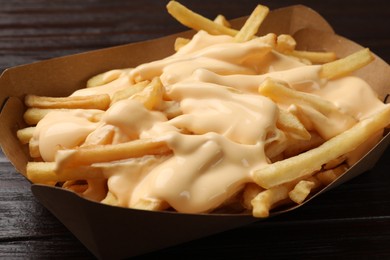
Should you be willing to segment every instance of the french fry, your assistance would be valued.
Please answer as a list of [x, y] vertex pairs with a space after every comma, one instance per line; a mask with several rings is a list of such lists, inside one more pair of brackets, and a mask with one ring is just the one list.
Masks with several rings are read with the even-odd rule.
[[147, 109], [152, 110], [162, 102], [164, 92], [164, 88], [159, 77], [154, 77], [148, 86], [143, 89], [143, 91], [141, 91], [133, 95], [131, 98], [141, 101]]
[[315, 127], [309, 116], [305, 114], [302, 108], [301, 107], [294, 104], [291, 104], [287, 109], [288, 111], [297, 117], [299, 121], [300, 121], [307, 131], [311, 131], [315, 130]]
[[312, 137], [311, 136], [310, 134], [296, 116], [291, 113], [290, 112], [283, 109], [279, 109], [277, 122], [276, 123], [277, 127], [284, 131], [288, 134], [296, 139], [304, 140], [308, 140]]
[[29, 153], [31, 157], [37, 159], [41, 157], [41, 155], [39, 149], [39, 141], [32, 139], [31, 138], [28, 144], [29, 148]]
[[336, 113], [339, 109], [332, 103], [324, 99], [313, 94], [297, 91], [288, 87], [287, 83], [275, 80], [268, 78], [260, 85], [258, 89], [259, 93], [270, 98], [278, 103], [297, 104], [306, 104], [313, 108], [317, 110], [321, 113], [325, 115], [332, 113]]
[[291, 189], [291, 185], [279, 185], [260, 192], [251, 202], [253, 210], [252, 211], [253, 216], [256, 217], [260, 218], [264, 218], [268, 217], [271, 209], [280, 202], [285, 200], [289, 198], [288, 194]]
[[322, 185], [326, 186], [333, 182], [334, 181], [348, 169], [348, 166], [344, 164], [332, 169], [321, 171], [315, 174], [315, 176], [322, 184]]
[[102, 178], [104, 177], [101, 169], [93, 167], [82, 167], [66, 168], [58, 170], [55, 162], [28, 162], [26, 169], [27, 178], [34, 183], [39, 183], [43, 184], [61, 182], [75, 180], [81, 180]]
[[277, 130], [272, 133], [271, 132], [271, 137], [268, 137], [265, 142], [265, 153], [267, 157], [268, 158], [273, 162], [280, 159], [284, 159], [278, 156], [283, 155], [284, 150], [287, 148], [289, 143], [286, 134], [282, 131], [278, 129], [275, 129]]
[[21, 142], [23, 144], [28, 144], [33, 136], [35, 129], [35, 127], [25, 127], [27, 128], [19, 129], [17, 132], [17, 137]]
[[287, 158], [294, 156], [301, 153], [319, 146], [320, 145], [326, 141], [317, 133], [315, 132], [310, 132], [311, 136], [312, 137], [308, 140], [302, 140], [294, 139], [289, 141], [288, 145], [284, 151], [284, 157]]
[[220, 24], [216, 23], [211, 20], [200, 15], [190, 10], [186, 7], [179, 3], [175, 1], [170, 1], [166, 6], [169, 13], [178, 21], [184, 25], [197, 31], [203, 30], [211, 34], [217, 34], [215, 35], [224, 34], [234, 36], [238, 33], [238, 31], [224, 26]]
[[350, 55], [341, 59], [336, 60], [328, 63], [323, 64], [320, 73], [321, 78], [329, 79], [333, 79], [341, 77], [349, 74], [367, 65], [375, 59], [373, 55], [367, 47]]
[[235, 41], [240, 42], [244, 42], [249, 40], [255, 36], [258, 31], [261, 24], [264, 20], [269, 12], [269, 8], [265, 6], [261, 5], [257, 5], [243, 26], [240, 30], [235, 36]]
[[228, 28], [231, 28], [231, 24], [230, 23], [226, 18], [224, 15], [220, 14], [214, 19], [214, 23], [219, 24]]
[[78, 149], [60, 150], [56, 154], [63, 153], [65, 158], [63, 158], [57, 161], [59, 168], [65, 168], [83, 165], [90, 165], [94, 163], [115, 161], [129, 158], [140, 157], [147, 155], [158, 155], [167, 154], [171, 152], [165, 141], [161, 140], [147, 139], [139, 139], [124, 143], [108, 145], [95, 145], [80, 147]]
[[343, 163], [347, 160], [347, 156], [345, 155], [343, 155], [339, 157], [326, 163], [322, 168], [326, 170], [335, 168]]
[[[288, 87], [286, 83], [281, 82], [270, 79], [266, 79], [258, 88], [259, 93], [270, 98], [277, 103], [289, 105], [293, 104], [300, 107], [312, 122], [316, 130], [326, 139], [328, 139], [341, 132], [349, 128], [357, 122], [353, 117], [343, 112], [331, 102], [313, 94], [297, 91]], [[323, 131], [322, 127], [324, 123], [330, 124], [334, 121], [328, 120], [328, 117], [338, 118], [338, 121], [343, 123], [338, 124], [332, 131]]]
[[300, 204], [305, 200], [310, 193], [312, 189], [313, 189], [317, 186], [319, 186], [319, 182], [314, 178], [309, 179], [311, 180], [302, 180], [297, 183], [294, 187], [288, 194], [290, 199], [295, 202], [295, 203]]
[[191, 39], [181, 37], [177, 37], [179, 38], [176, 38], [174, 45], [174, 50], [177, 51], [191, 41], [189, 40]]
[[347, 153], [353, 150], [371, 136], [388, 125], [390, 120], [390, 105], [387, 105], [383, 110], [374, 115], [359, 122], [351, 128], [327, 141], [320, 146], [285, 160], [276, 162], [254, 172], [253, 177], [256, 183], [265, 188], [271, 188], [281, 184], [295, 180], [304, 176], [312, 174], [321, 169], [322, 165]]
[[110, 102], [110, 98], [108, 94], [99, 94], [101, 95], [81, 96], [57, 97], [50, 97], [31, 95], [27, 95], [25, 98], [25, 102], [26, 106], [30, 107], [39, 108], [54, 108], [59, 109], [57, 108], [78, 109], [95, 109], [106, 110], [109, 106]]
[[336, 54], [333, 52], [317, 52], [309, 51], [291, 50], [293, 51], [288, 51], [284, 53], [301, 59], [309, 60], [312, 64], [322, 64], [331, 62], [336, 60], [337, 58]]
[[251, 203], [252, 201], [260, 192], [264, 190], [264, 189], [259, 186], [255, 183], [249, 183], [245, 185], [244, 190], [242, 197], [243, 198], [242, 203], [245, 208], [252, 211], [253, 207]]
[[117, 91], [118, 92], [115, 92], [112, 98], [110, 106], [119, 101], [125, 99], [129, 98], [134, 95], [140, 92], [145, 89], [145, 87], [151, 82], [149, 81], [142, 81], [135, 84], [130, 87], [125, 88]]
[[294, 38], [290, 35], [286, 34], [282, 34], [277, 36], [277, 40], [275, 49], [280, 52], [284, 53], [286, 52], [290, 52], [294, 50], [296, 46], [296, 42]]
[[123, 72], [122, 70], [114, 69], [116, 70], [111, 70], [94, 76], [88, 80], [86, 86], [87, 88], [100, 86], [106, 84], [115, 80], [118, 79]]
[[51, 109], [32, 108], [30, 108], [26, 110], [23, 116], [25, 122], [29, 125], [35, 125], [47, 114], [51, 111], [53, 110]]
[[115, 130], [113, 126], [109, 125], [104, 125], [95, 131], [94, 131], [88, 135], [85, 141], [81, 146], [81, 147], [95, 145], [107, 145], [112, 144], [115, 134]]
[[162, 200], [154, 198], [142, 198], [132, 207], [136, 209], [155, 211], [159, 211], [167, 209], [169, 206], [170, 205], [166, 202]]

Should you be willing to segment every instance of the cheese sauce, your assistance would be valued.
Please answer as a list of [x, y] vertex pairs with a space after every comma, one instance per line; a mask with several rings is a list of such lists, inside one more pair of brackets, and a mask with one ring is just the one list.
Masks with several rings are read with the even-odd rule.
[[[111, 143], [125, 142], [140, 138], [158, 138], [166, 141], [168, 146], [172, 149], [172, 155], [162, 159], [150, 158], [142, 163], [138, 159], [95, 165], [102, 169], [108, 179], [108, 190], [116, 197], [119, 206], [133, 207], [141, 198], [155, 198], [167, 201], [176, 211], [192, 213], [208, 212], [216, 208], [233, 195], [240, 191], [246, 183], [253, 182], [252, 175], [253, 171], [271, 162], [265, 154], [265, 143], [267, 136], [275, 135], [279, 106], [268, 98], [258, 94], [257, 89], [265, 79], [270, 78], [287, 82], [291, 88], [320, 96], [336, 105], [341, 112], [349, 115], [357, 121], [369, 116], [383, 107], [369, 85], [361, 79], [351, 76], [336, 80], [326, 81], [319, 78], [320, 65], [307, 65], [294, 58], [283, 55], [273, 50], [272, 46], [275, 36], [271, 34], [243, 43], [235, 43], [231, 36], [212, 36], [200, 30], [189, 43], [170, 57], [141, 65], [120, 75], [120, 77], [103, 86], [76, 91], [73, 95], [85, 95], [108, 93], [111, 97], [116, 91], [128, 87], [137, 82], [159, 76], [165, 88], [166, 99], [177, 101], [182, 113], [169, 120], [163, 112], [147, 110], [140, 101], [129, 98], [113, 104], [105, 113], [99, 122], [90, 122], [88, 115], [76, 113], [51, 112], [39, 122], [33, 138], [33, 142], [38, 142], [41, 155], [45, 161], [54, 161], [59, 148], [71, 148], [79, 145], [100, 144], [109, 131], [115, 133]], [[339, 125], [337, 121], [323, 129], [325, 135]], [[324, 120], [320, 115], [317, 120]]]

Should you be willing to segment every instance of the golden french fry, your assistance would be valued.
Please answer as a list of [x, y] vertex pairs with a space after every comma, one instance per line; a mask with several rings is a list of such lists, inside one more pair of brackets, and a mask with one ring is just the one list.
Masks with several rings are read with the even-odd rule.
[[219, 24], [228, 28], [231, 28], [231, 24], [230, 23], [226, 18], [224, 15], [220, 14], [214, 19], [214, 23]]
[[310, 133], [308, 132], [304, 126], [295, 115], [290, 112], [283, 109], [279, 109], [278, 118], [276, 124], [278, 128], [284, 131], [289, 135], [296, 139], [305, 140], [309, 140], [311, 137]]
[[[83, 165], [90, 165], [94, 163], [115, 161], [120, 160], [148, 155], [158, 155], [167, 154], [171, 152], [165, 141], [161, 140], [147, 139], [138, 139], [136, 140], [124, 143], [108, 145], [86, 146], [80, 147], [77, 149], [61, 150], [57, 152], [57, 160], [59, 168], [65, 168]], [[65, 157], [58, 160], [58, 156], [61, 152]]]
[[348, 129], [354, 125], [358, 120], [348, 114], [344, 113], [340, 110], [335, 110], [333, 113], [331, 112], [322, 113], [314, 108], [309, 106], [304, 105], [298, 107], [305, 115], [310, 121], [314, 130], [319, 133], [321, 137], [327, 140]]
[[106, 84], [115, 80], [119, 78], [121, 75], [123, 71], [118, 69], [114, 69], [116, 70], [111, 70], [94, 76], [88, 80], [86, 86], [87, 88], [100, 86]]
[[47, 114], [51, 111], [53, 110], [51, 109], [32, 108], [30, 108], [26, 110], [23, 116], [25, 122], [29, 125], [35, 125]]
[[321, 171], [315, 174], [315, 177], [325, 186], [330, 184], [346, 171], [348, 170], [348, 169], [347, 165], [343, 164], [333, 169], [325, 170], [326, 171]]
[[85, 141], [80, 147], [95, 145], [107, 145], [112, 144], [114, 138], [115, 132], [114, 127], [110, 125], [103, 125], [88, 135]]
[[239, 42], [243, 42], [247, 41], [251, 39], [255, 36], [258, 31], [260, 26], [266, 17], [269, 12], [269, 8], [265, 6], [261, 5], [257, 5], [241, 29], [235, 36], [235, 41]]
[[92, 167], [81, 167], [57, 169], [55, 162], [28, 162], [26, 170], [27, 178], [34, 183], [39, 183], [43, 184], [55, 182], [60, 182], [74, 180], [82, 180], [91, 179], [102, 178], [104, 177], [101, 169]]
[[141, 101], [147, 109], [152, 110], [162, 102], [164, 92], [164, 88], [159, 77], [154, 77], [153, 79], [148, 86], [143, 89], [143, 91], [137, 93], [132, 96], [131, 98]]
[[39, 141], [32, 139], [31, 138], [28, 144], [29, 146], [29, 153], [32, 158], [40, 158], [41, 156], [39, 148]]
[[361, 144], [368, 138], [388, 125], [390, 121], [390, 105], [387, 105], [383, 110], [374, 115], [359, 122], [351, 128], [327, 141], [318, 147], [290, 158], [276, 162], [254, 172], [253, 177], [256, 183], [265, 188], [270, 188], [288, 182], [295, 180], [304, 176], [312, 174], [321, 169], [322, 165], [347, 153], [353, 150]]
[[164, 210], [168, 208], [169, 206], [170, 205], [166, 202], [162, 200], [155, 198], [141, 198], [132, 208], [138, 209], [155, 211]]
[[[312, 189], [319, 185], [319, 184], [314, 181], [310, 180], [302, 180], [298, 182], [294, 187], [288, 194], [290, 199], [295, 202], [295, 203], [300, 204], [305, 200], [310, 193]], [[313, 178], [312, 178], [313, 180], [315, 179]]]
[[295, 115], [305, 128], [306, 129], [309, 131], [311, 131], [315, 130], [314, 124], [313, 123], [309, 117], [310, 116], [306, 115], [301, 107], [296, 105], [291, 105], [288, 107], [288, 111], [294, 115]]
[[145, 89], [145, 87], [151, 82], [147, 81], [141, 81], [129, 87], [119, 90], [116, 92], [114, 94], [111, 101], [111, 105], [121, 100], [129, 98], [134, 95], [140, 92]]
[[347, 160], [347, 156], [345, 155], [343, 155], [333, 160], [331, 160], [324, 165], [323, 168], [325, 170], [331, 169], [335, 168], [343, 163]]
[[287, 146], [283, 153], [284, 153], [284, 157], [287, 158], [294, 156], [301, 153], [319, 146], [320, 145], [325, 141], [319, 134], [315, 132], [311, 132], [311, 138], [308, 140], [300, 140], [296, 139], [290, 140], [290, 141]]
[[96, 109], [105, 110], [109, 107], [110, 101], [110, 96], [107, 94], [100, 94], [102, 95], [80, 96], [58, 97], [50, 97], [31, 95], [27, 95], [25, 98], [25, 102], [26, 106], [30, 107], [39, 108], [56, 108], [79, 109]]
[[317, 52], [309, 51], [291, 50], [293, 51], [288, 51], [284, 53], [301, 59], [309, 60], [311, 63], [316, 64], [322, 64], [331, 62], [336, 60], [337, 58], [336, 54], [333, 52]]
[[224, 34], [232, 36], [236, 35], [238, 31], [224, 26], [214, 22], [211, 20], [202, 16], [202, 15], [196, 13], [190, 10], [186, 7], [179, 3], [175, 1], [170, 1], [166, 6], [169, 13], [178, 21], [184, 25], [197, 31], [203, 30], [211, 34]]
[[174, 45], [174, 50], [177, 51], [191, 41], [189, 40], [191, 39], [181, 37], [177, 37], [179, 38], [176, 38]]
[[275, 80], [268, 78], [260, 85], [258, 89], [259, 93], [270, 98], [278, 103], [295, 104], [306, 104], [313, 108], [317, 110], [321, 113], [325, 115], [336, 112], [339, 110], [333, 103], [313, 94], [297, 91], [288, 87], [287, 83]]
[[265, 144], [265, 153], [267, 157], [268, 158], [273, 162], [278, 160], [283, 159], [283, 154], [284, 150], [288, 147], [289, 143], [286, 134], [282, 131], [278, 129], [275, 129], [277, 130], [270, 134], [272, 135], [266, 139]]
[[[277, 103], [289, 105], [293, 104], [300, 107], [312, 122], [316, 130], [326, 139], [330, 138], [349, 128], [356, 123], [356, 119], [349, 115], [343, 112], [335, 105], [331, 102], [313, 94], [297, 91], [288, 87], [286, 83], [267, 78], [258, 88], [259, 93], [270, 98]], [[335, 120], [327, 120], [330, 118], [337, 118], [340, 123], [336, 125], [332, 125], [332, 131], [324, 131], [323, 124], [332, 124]]]
[[320, 73], [321, 78], [329, 79], [333, 79], [341, 77], [349, 74], [365, 66], [374, 60], [375, 58], [368, 48], [365, 48], [350, 55], [346, 57], [324, 64], [322, 66]]
[[33, 136], [35, 129], [35, 127], [25, 127], [27, 128], [19, 129], [17, 132], [17, 137], [21, 142], [22, 144], [26, 144], [30, 142], [30, 141]]
[[272, 208], [280, 202], [288, 198], [288, 194], [291, 189], [290, 185], [279, 185], [266, 190], [260, 192], [251, 202], [253, 209], [252, 213], [254, 217], [265, 218], [269, 216], [269, 213]]
[[242, 203], [245, 208], [251, 210], [252, 210], [253, 206], [252, 206], [251, 202], [260, 192], [265, 190], [255, 183], [247, 183], [244, 188], [243, 195], [242, 194], [243, 199]]
[[277, 36], [276, 46], [276, 50], [283, 53], [292, 51], [294, 50], [296, 46], [296, 42], [294, 38], [290, 35], [286, 34], [281, 34]]

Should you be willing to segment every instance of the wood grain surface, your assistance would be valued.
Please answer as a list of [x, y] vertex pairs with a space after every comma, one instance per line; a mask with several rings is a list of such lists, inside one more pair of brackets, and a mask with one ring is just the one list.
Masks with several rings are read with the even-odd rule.
[[[290, 259], [324, 258], [390, 259], [390, 149], [387, 150], [374, 169], [333, 190], [322, 195], [294, 212], [219, 234], [140, 257], [145, 259], [165, 257], [199, 259]], [[150, 39], [186, 30], [165, 12], [166, 1], [154, 0], [111, 1], [97, 0], [82, 1], [78, 0], [0, 0], [0, 72], [9, 67], [91, 50]], [[30, 190], [30, 185], [0, 152], [0, 259], [93, 259], [92, 255], [66, 228], [35, 200]], [[388, 0], [306, 1], [281, 1], [261, 1], [271, 9], [296, 4], [304, 4], [319, 12], [334, 28], [336, 32], [369, 48], [387, 62], [390, 63], [390, 4]], [[181, 2], [193, 10], [211, 18], [221, 13], [230, 19], [249, 14], [259, 2], [252, 0], [228, 1], [215, 0], [199, 1], [182, 0]]]

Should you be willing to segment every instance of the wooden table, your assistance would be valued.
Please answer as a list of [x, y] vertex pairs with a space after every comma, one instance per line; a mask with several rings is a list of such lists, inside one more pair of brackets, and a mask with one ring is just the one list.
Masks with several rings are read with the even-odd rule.
[[[153, 253], [144, 257], [227, 258], [260, 258], [264, 259], [316, 257], [323, 258], [390, 258], [390, 149], [387, 150], [375, 168], [351, 181], [321, 196], [294, 212], [230, 231]], [[185, 30], [165, 12], [166, 1], [150, 0], [123, 1], [117, 0], [113, 1], [95, 0], [87, 1], [71, 0], [67, 1], [55, 0], [0, 0], [0, 71], [12, 66], [80, 52], [154, 38]], [[19, 175], [4, 156], [0, 153], [0, 258], [71, 258], [88, 259], [93, 257], [79, 241], [32, 196], [29, 182]], [[326, 18], [338, 33], [367, 47], [390, 63], [390, 3], [386, 0], [361, 1], [357, 0], [339, 1], [334, 0], [320, 1], [267, 1], [261, 2], [272, 9], [293, 4], [304, 4], [316, 10]], [[221, 12], [230, 19], [250, 14], [257, 2], [253, 0], [227, 1], [214, 0], [202, 1], [182, 0], [183, 4], [211, 19]]]

